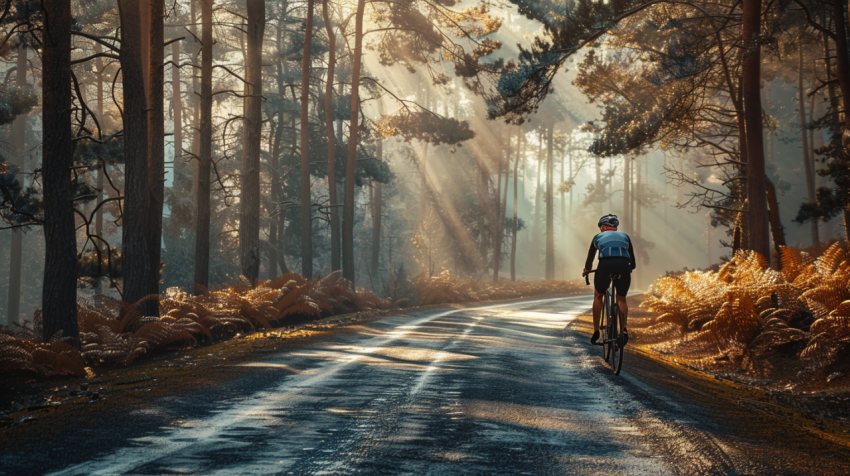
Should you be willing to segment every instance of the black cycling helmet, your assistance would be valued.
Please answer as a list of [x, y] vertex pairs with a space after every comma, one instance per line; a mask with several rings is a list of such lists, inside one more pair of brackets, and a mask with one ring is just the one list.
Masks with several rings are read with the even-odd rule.
[[608, 227], [617, 228], [619, 225], [619, 221], [616, 215], [611, 214], [603, 216], [599, 219], [598, 226], [600, 228], [604, 226]]

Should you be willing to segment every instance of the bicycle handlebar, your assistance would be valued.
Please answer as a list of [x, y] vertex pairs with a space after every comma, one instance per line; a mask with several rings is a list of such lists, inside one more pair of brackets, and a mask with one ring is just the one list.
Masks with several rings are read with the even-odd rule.
[[589, 270], [585, 275], [586, 285], [590, 285], [589, 276], [592, 273], [596, 272], [595, 268], [594, 270]]

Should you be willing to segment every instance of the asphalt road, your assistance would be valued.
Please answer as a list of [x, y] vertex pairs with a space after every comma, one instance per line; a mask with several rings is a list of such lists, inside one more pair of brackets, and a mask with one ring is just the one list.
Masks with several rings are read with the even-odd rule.
[[[126, 416], [146, 430], [116, 430], [113, 434], [81, 439], [78, 446], [89, 446], [85, 460], [51, 473], [62, 475], [125, 474], [589, 474], [663, 475], [668, 474], [838, 474], [847, 462], [847, 448], [839, 444], [797, 437], [786, 427], [773, 422], [754, 434], [746, 412], [726, 412], [724, 404], [693, 401], [640, 369], [649, 365], [627, 353], [622, 377], [614, 377], [599, 356], [600, 351], [574, 330], [577, 315], [589, 309], [588, 296], [456, 309], [420, 310], [406, 316], [390, 316], [322, 340], [245, 363], [245, 375], [219, 390], [160, 398], [154, 405], [131, 412]], [[754, 421], [765, 422], [765, 416], [753, 414]], [[145, 420], [161, 422], [156, 426], [144, 425]]]

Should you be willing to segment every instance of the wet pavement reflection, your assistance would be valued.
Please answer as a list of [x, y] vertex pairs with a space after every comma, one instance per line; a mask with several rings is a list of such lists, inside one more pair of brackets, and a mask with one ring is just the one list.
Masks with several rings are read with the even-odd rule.
[[[390, 316], [362, 330], [341, 334], [321, 343], [281, 352], [267, 359], [241, 365], [269, 383], [262, 391], [211, 403], [217, 410], [197, 420], [189, 420], [122, 444], [121, 448], [93, 460], [53, 473], [64, 475], [115, 474], [611, 474], [649, 475], [670, 474], [666, 461], [645, 444], [641, 431], [629, 417], [629, 392], [615, 392], [599, 359], [569, 328], [576, 316], [589, 308], [590, 298], [576, 297], [458, 309], [419, 311], [412, 316]], [[153, 408], [145, 412], [167, 412], [167, 408]]]

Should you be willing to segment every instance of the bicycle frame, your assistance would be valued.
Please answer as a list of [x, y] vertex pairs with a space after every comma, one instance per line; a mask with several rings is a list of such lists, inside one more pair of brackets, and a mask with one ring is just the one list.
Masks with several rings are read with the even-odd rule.
[[[594, 345], [603, 345], [604, 361], [610, 361], [611, 366], [614, 371], [615, 375], [619, 375], [621, 369], [623, 352], [619, 345], [619, 339], [620, 335], [619, 326], [619, 305], [616, 292], [616, 287], [615, 283], [620, 275], [610, 275], [611, 281], [603, 297], [603, 304], [600, 317], [600, 330], [605, 332], [603, 339]], [[590, 286], [589, 275], [598, 270], [590, 270], [585, 274], [586, 284]]]

